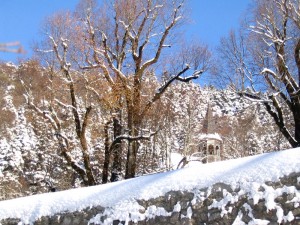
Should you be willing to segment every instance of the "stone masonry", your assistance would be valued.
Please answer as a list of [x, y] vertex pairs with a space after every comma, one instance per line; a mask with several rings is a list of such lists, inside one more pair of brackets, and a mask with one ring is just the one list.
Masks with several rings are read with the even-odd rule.
[[[131, 225], [135, 224], [148, 225], [166, 224], [171, 225], [198, 225], [202, 224], [221, 225], [242, 224], [255, 224], [261, 222], [272, 225], [279, 224], [300, 224], [300, 173], [294, 173], [282, 178], [277, 182], [269, 182], [256, 188], [259, 196], [253, 197], [249, 191], [243, 190], [239, 187], [232, 188], [231, 186], [221, 183], [214, 184], [213, 186], [203, 189], [196, 189], [190, 192], [180, 191], [171, 191], [160, 197], [146, 201], [144, 200], [136, 200], [140, 206], [139, 215], [146, 215], [143, 220], [138, 221], [131, 215], [127, 221], [115, 219], [111, 219], [108, 209], [99, 206], [91, 208], [78, 212], [67, 212], [49, 217], [43, 217], [33, 223], [36, 225], [79, 225], [88, 224], [92, 225], [101, 224], [109, 224], [116, 225], [127, 224]], [[0, 221], [1, 225], [14, 225], [21, 224], [19, 219], [15, 218], [12, 218]], [[273, 192], [273, 198], [269, 198]]]

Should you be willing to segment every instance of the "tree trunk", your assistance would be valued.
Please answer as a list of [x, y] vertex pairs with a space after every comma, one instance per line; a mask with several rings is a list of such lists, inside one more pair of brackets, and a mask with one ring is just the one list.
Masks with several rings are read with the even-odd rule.
[[293, 109], [293, 114], [295, 130], [294, 129], [295, 134], [295, 138], [296, 142], [294, 146], [292, 147], [300, 147], [300, 104], [299, 100], [300, 101], [298, 96], [297, 95], [297, 100], [295, 100], [293, 106], [292, 105]]
[[88, 180], [88, 186], [91, 186], [96, 185], [96, 181], [94, 176], [93, 173], [90, 162], [90, 155], [89, 157], [87, 146], [86, 139], [84, 138], [85, 139], [81, 141], [84, 145], [82, 146], [83, 150], [82, 152], [83, 156], [83, 159], [85, 167], [86, 173]]
[[110, 154], [109, 137], [109, 127], [110, 121], [106, 123], [104, 128], [105, 138], [105, 146], [104, 161], [103, 166], [102, 179], [102, 183], [104, 184], [108, 182], [108, 176], [109, 166], [110, 158], [111, 152]]
[[[132, 98], [129, 97], [127, 100], [128, 117], [128, 121], [129, 135], [132, 137], [137, 137], [139, 133], [141, 123], [140, 112], [141, 99], [140, 96], [141, 92], [141, 88], [139, 78], [135, 75], [133, 91], [131, 94]], [[139, 146], [138, 141], [129, 141], [128, 147], [127, 158], [126, 164], [125, 179], [134, 178], [136, 173], [136, 164], [137, 154]]]
[[[121, 140], [117, 141], [119, 142], [116, 142], [112, 149], [113, 158], [112, 169], [111, 177], [110, 181], [113, 182], [118, 181], [122, 179], [122, 149]], [[122, 127], [120, 123], [120, 120], [116, 118], [114, 118], [113, 121], [114, 134], [114, 138], [115, 140], [118, 136], [122, 135]]]
[[[300, 99], [299, 94], [293, 98], [294, 101], [293, 108], [294, 106], [295, 110], [293, 110], [295, 126], [295, 138], [298, 143], [297, 147], [299, 147], [300, 145]], [[297, 68], [298, 76], [298, 88], [297, 92], [299, 92], [300, 80], [300, 38], [299, 38], [296, 45], [294, 55]]]
[[[127, 157], [125, 175], [125, 179], [127, 179], [135, 177], [136, 169], [136, 157], [138, 150], [138, 145], [137, 141], [129, 141], [128, 146]], [[134, 108], [133, 104], [129, 104], [128, 111], [128, 121], [129, 135], [132, 137], [136, 137], [138, 134], [138, 130], [139, 126], [136, 121], [137, 121], [136, 118], [137, 117], [135, 107]]]
[[[85, 170], [86, 170], [86, 174], [88, 179], [88, 185], [91, 186], [96, 185], [96, 181], [91, 167], [90, 160], [90, 156], [88, 150], [88, 145], [86, 137], [86, 130], [88, 123], [89, 118], [92, 108], [91, 106], [86, 109], [86, 111], [85, 116], [82, 124], [81, 129], [78, 134], [79, 135], [80, 143], [82, 148], [82, 152]], [[77, 125], [77, 122], [76, 123]]]
[[300, 39], [298, 39], [294, 52], [294, 56], [298, 72], [298, 85], [300, 85]]
[[[275, 107], [276, 111], [275, 113], [269, 104], [270, 103], [264, 103], [265, 106], [267, 111], [273, 118], [280, 131], [288, 141], [291, 145], [293, 147], [297, 147], [299, 143], [293, 137], [285, 125], [286, 124], [284, 121], [281, 107], [280, 107], [275, 98], [274, 96], [273, 99], [273, 106]], [[295, 130], [296, 128], [296, 123], [295, 125]]]
[[72, 159], [68, 153], [68, 151], [63, 147], [61, 147], [61, 153], [64, 158], [65, 158], [67, 162], [72, 168], [80, 177], [83, 181], [84, 185], [89, 186], [89, 183], [87, 178], [86, 175], [85, 171], [77, 165], [75, 161], [73, 160]]
[[[126, 164], [125, 179], [134, 178], [136, 173], [136, 164], [137, 154], [139, 146], [137, 141], [130, 141], [128, 145], [127, 159]], [[134, 137], [138, 135], [137, 131], [135, 128], [133, 133], [132, 131], [131, 134]]]

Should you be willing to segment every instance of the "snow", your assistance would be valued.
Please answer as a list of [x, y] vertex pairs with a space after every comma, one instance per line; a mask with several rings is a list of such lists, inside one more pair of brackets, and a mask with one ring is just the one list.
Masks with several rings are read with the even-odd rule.
[[173, 212], [180, 212], [181, 208], [180, 202], [176, 202], [178, 203], [174, 206]]
[[[23, 223], [29, 223], [43, 216], [51, 215], [65, 211], [75, 211], [94, 206], [100, 205], [106, 208], [103, 214], [107, 216], [105, 224], [109, 224], [115, 218], [134, 221], [138, 221], [145, 218], [150, 218], [156, 215], [171, 215], [165, 209], [154, 206], [150, 206], [142, 211], [143, 207], [139, 205], [136, 199], [142, 199], [146, 200], [158, 197], [172, 190], [176, 191], [180, 190], [192, 191], [211, 186], [216, 183], [221, 182], [235, 187], [240, 186], [242, 191], [238, 194], [248, 193], [257, 203], [262, 197], [266, 197], [266, 205], [268, 209], [277, 209], [278, 222], [293, 220], [293, 215], [291, 212], [284, 216], [283, 210], [274, 204], [274, 199], [281, 193], [296, 193], [296, 197], [290, 201], [299, 204], [300, 194], [295, 188], [289, 187], [274, 189], [264, 184], [267, 181], [277, 182], [279, 178], [294, 172], [300, 172], [300, 148], [264, 154], [232, 160], [225, 161], [206, 164], [201, 164], [191, 167], [158, 174], [145, 176], [113, 183], [109, 184], [38, 195], [3, 201], [0, 202], [0, 220], [6, 218], [20, 218]], [[233, 201], [237, 200], [230, 193], [224, 192], [225, 198], [219, 202], [213, 202], [214, 206], [221, 208], [229, 201]], [[253, 219], [252, 224], [267, 224], [269, 221], [257, 220]], [[190, 207], [185, 216], [191, 218], [193, 212]], [[100, 220], [100, 215], [96, 215], [90, 222], [96, 222]], [[175, 213], [180, 209], [180, 201], [174, 208]], [[238, 216], [234, 224], [242, 224]], [[263, 186], [265, 190], [259, 190], [259, 186]], [[224, 208], [223, 215], [227, 213]], [[249, 209], [249, 215], [251, 215], [251, 209]]]
[[202, 140], [213, 139], [217, 140], [222, 141], [222, 139], [219, 134], [215, 133], [216, 134], [204, 134], [200, 135], [200, 138], [198, 139]]
[[231, 207], [230, 206], [228, 210], [225, 209], [225, 207], [229, 202], [233, 203], [238, 201], [238, 196], [234, 196], [225, 190], [223, 190], [223, 193], [224, 199], [223, 199], [218, 202], [219, 201], [213, 200], [212, 206], [211, 204], [209, 207], [210, 208], [217, 208], [222, 210], [221, 215], [222, 217], [228, 213], [231, 213], [233, 208]]
[[171, 168], [176, 169], [177, 169], [177, 167], [180, 161], [182, 160], [183, 156], [181, 154], [177, 153], [171, 153]]

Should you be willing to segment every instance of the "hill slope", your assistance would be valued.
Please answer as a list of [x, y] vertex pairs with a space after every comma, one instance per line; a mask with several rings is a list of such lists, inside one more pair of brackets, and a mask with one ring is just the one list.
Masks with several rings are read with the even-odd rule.
[[[300, 172], [300, 149], [294, 149], [231, 160], [207, 164], [200, 164], [191, 166], [191, 167], [159, 174], [145, 176], [129, 180], [109, 184], [52, 193], [38, 195], [10, 200], [0, 202], [0, 221], [7, 218], [19, 218], [24, 224], [32, 222], [43, 216], [49, 216], [67, 211], [79, 211], [91, 207], [99, 206], [109, 208], [106, 212], [106, 222], [102, 224], [112, 224], [112, 220], [131, 221], [138, 221], [157, 216], [169, 216], [168, 212], [162, 209], [149, 211], [141, 211], [142, 206], [137, 203], [141, 200], [147, 200], [159, 197], [170, 191], [187, 191], [192, 192], [199, 189], [209, 187], [220, 182], [230, 186], [234, 189], [239, 186], [239, 194], [243, 194], [247, 193], [254, 202], [258, 202], [261, 198], [266, 197], [265, 205], [267, 210], [278, 209], [274, 200], [279, 194], [277, 189], [270, 189], [265, 191], [263, 197], [259, 188], [263, 184], [268, 181], [277, 182], [280, 178], [290, 174]], [[294, 188], [292, 192], [297, 196], [291, 201], [295, 204], [300, 204], [300, 191]], [[295, 217], [291, 214], [287, 215], [282, 214], [280, 218], [278, 215], [278, 220], [291, 220]], [[222, 201], [215, 203], [217, 207], [222, 207]], [[90, 221], [91, 222], [97, 222], [97, 216]], [[300, 183], [300, 177], [298, 177], [296, 182]], [[227, 202], [234, 199], [227, 198]], [[178, 207], [174, 207], [173, 211], [176, 211]]]
[[[214, 126], [213, 133], [218, 133], [224, 141], [222, 157], [228, 159], [236, 158], [289, 148], [289, 145], [276, 126], [273, 120], [260, 102], [253, 102], [238, 95], [228, 89], [218, 90], [212, 87], [201, 87], [197, 84], [191, 83], [187, 84], [180, 83], [172, 85], [169, 89], [147, 116], [144, 129], [140, 130], [145, 135], [150, 131], [160, 130], [151, 140], [141, 141], [139, 146], [136, 174], [140, 175], [162, 171], [167, 171], [170, 167], [170, 155], [175, 152], [187, 156], [198, 150], [206, 113], [209, 104], [214, 116], [211, 122]], [[3, 100], [0, 105], [3, 109], [0, 113], [1, 124], [0, 129], [1, 134], [0, 141], [0, 200], [5, 200], [23, 196], [47, 192], [54, 187], [60, 190], [65, 190], [76, 187], [85, 186], [82, 178], [69, 166], [60, 151], [60, 146], [56, 138], [58, 133], [52, 129], [44, 118], [40, 118], [28, 106], [22, 94], [24, 90], [17, 81], [18, 76], [24, 69], [28, 72], [27, 76], [31, 77], [32, 66], [26, 64], [18, 66], [8, 65], [0, 67], [0, 71], [3, 82], [0, 86], [0, 92], [3, 96]], [[105, 166], [109, 164], [108, 179], [113, 174], [113, 160], [105, 163], [105, 124], [111, 120], [110, 112], [105, 112], [105, 108], [97, 105], [91, 121], [95, 121], [87, 128], [90, 163], [97, 184], [101, 184], [106, 170]], [[63, 109], [58, 114], [61, 121], [65, 121], [63, 134], [69, 138], [71, 148], [68, 150], [77, 165], [84, 165], [80, 145], [74, 128], [72, 111]], [[125, 175], [126, 155], [127, 148], [126, 141], [122, 141], [122, 159], [118, 164], [120, 178]], [[37, 89], [43, 93], [42, 89], [44, 82], [35, 84]], [[126, 133], [126, 120], [124, 118], [122, 130]], [[113, 133], [112, 127], [109, 125], [109, 134]], [[85, 113], [84, 103], [80, 111]], [[157, 80], [154, 84], [160, 86]], [[149, 85], [154, 83], [149, 80]]]

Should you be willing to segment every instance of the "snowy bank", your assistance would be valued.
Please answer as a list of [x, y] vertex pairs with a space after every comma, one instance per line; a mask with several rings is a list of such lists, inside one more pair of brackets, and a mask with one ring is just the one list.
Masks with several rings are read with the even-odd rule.
[[[8, 218], [18, 218], [25, 224], [35, 221], [43, 216], [49, 216], [68, 211], [69, 212], [78, 211], [91, 207], [99, 206], [110, 209], [106, 211], [106, 222], [102, 224], [112, 224], [112, 219], [118, 219], [124, 221], [131, 215], [131, 220], [139, 221], [156, 215], [165, 216], [171, 215], [163, 209], [151, 207], [142, 212], [137, 200], [141, 200], [145, 201], [156, 198], [172, 191], [191, 192], [204, 188], [211, 187], [215, 184], [222, 183], [227, 185], [234, 189], [239, 188], [239, 196], [247, 193], [254, 203], [258, 203], [261, 198], [266, 198], [265, 205], [268, 210], [277, 209], [278, 220], [283, 221], [290, 221], [295, 218], [292, 214], [286, 215], [277, 208], [274, 199], [282, 193], [292, 193], [295, 197], [292, 202], [296, 206], [300, 204], [300, 192], [294, 187], [289, 187], [278, 189], [270, 189], [264, 184], [267, 182], [277, 182], [283, 177], [291, 174], [300, 172], [300, 148], [271, 153], [268, 153], [250, 157], [207, 164], [194, 165], [191, 167], [159, 174], [151, 175], [109, 184], [77, 189], [66, 191], [44, 194], [9, 200], [0, 202], [0, 220]], [[225, 195], [224, 201], [214, 201], [210, 207], [221, 208], [229, 202], [234, 202], [234, 196]], [[176, 205], [172, 212], [176, 212], [180, 209], [180, 205]], [[187, 213], [186, 217], [192, 217], [191, 210]], [[89, 221], [92, 222], [97, 222], [97, 216]], [[239, 219], [238, 217], [235, 224], [243, 224]], [[265, 187], [263, 193], [259, 188]], [[300, 183], [300, 178], [298, 178], [298, 183]]]

